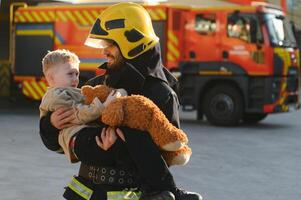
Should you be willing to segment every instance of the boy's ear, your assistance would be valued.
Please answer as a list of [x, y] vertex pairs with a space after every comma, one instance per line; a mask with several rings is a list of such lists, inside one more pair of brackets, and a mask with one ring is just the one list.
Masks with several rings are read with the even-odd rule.
[[53, 82], [53, 74], [50, 72], [48, 72], [45, 77], [49, 85], [50, 84]]

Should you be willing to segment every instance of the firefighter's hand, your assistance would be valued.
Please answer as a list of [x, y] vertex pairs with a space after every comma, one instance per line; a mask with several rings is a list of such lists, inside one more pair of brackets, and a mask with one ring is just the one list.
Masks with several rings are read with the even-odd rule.
[[70, 107], [61, 107], [56, 110], [51, 114], [50, 121], [53, 126], [58, 129], [62, 129], [67, 128], [72, 126], [71, 121], [73, 121], [75, 119], [74, 110]]
[[108, 128], [103, 128], [101, 134], [100, 133], [101, 141], [99, 137], [100, 136], [96, 136], [96, 142], [98, 146], [102, 149], [106, 151], [107, 150], [116, 142], [117, 136], [115, 130], [115, 128], [111, 127], [106, 127]]
[[117, 135], [125, 142], [125, 137], [122, 131], [118, 128], [116, 130]]

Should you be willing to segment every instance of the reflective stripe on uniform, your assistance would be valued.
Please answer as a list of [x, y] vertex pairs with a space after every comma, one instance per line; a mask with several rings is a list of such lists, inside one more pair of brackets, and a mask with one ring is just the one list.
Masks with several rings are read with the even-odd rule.
[[[140, 196], [141, 196], [141, 192], [137, 191], [138, 190], [132, 191], [129, 189], [130, 190], [118, 191], [111, 191], [107, 192], [107, 200], [139, 200]], [[69, 188], [80, 196], [86, 200], [90, 200], [91, 197], [93, 193], [93, 190], [92, 190], [80, 182], [74, 177], [73, 177], [71, 181], [68, 185]]]
[[73, 177], [71, 181], [68, 185], [69, 189], [70, 188], [76, 193], [82, 197], [87, 200], [90, 200], [91, 196], [92, 196], [93, 190], [92, 190], [81, 183], [76, 179]]
[[139, 200], [141, 193], [142, 192], [132, 191], [110, 191], [112, 192], [107, 192], [107, 200]]

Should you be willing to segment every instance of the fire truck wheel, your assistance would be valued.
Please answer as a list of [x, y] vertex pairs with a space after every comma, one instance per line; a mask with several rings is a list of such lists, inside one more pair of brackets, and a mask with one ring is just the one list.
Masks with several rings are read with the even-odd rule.
[[243, 99], [241, 93], [236, 88], [229, 85], [218, 85], [206, 92], [202, 107], [205, 115], [209, 123], [220, 126], [233, 126], [238, 124], [242, 117], [243, 113]]
[[247, 114], [245, 113], [243, 117], [243, 122], [246, 124], [253, 124], [257, 123], [261, 121], [267, 117], [267, 114], [263, 113], [247, 113]]

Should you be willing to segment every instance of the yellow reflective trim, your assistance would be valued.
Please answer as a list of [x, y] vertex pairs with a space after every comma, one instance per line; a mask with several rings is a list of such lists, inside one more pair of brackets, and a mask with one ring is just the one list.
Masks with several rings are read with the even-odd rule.
[[51, 18], [49, 19], [54, 20], [55, 19], [55, 15], [54, 11], [50, 11], [46, 13], [48, 13], [48, 14]]
[[35, 93], [30, 84], [31, 83], [29, 83], [26, 81], [23, 82], [23, 87], [26, 88], [29, 93], [29, 95], [31, 95], [34, 99], [39, 100], [40, 99], [36, 93]]
[[65, 13], [68, 18], [69, 19], [74, 22], [78, 21], [76, 19], [70, 11], [66, 11]]
[[168, 41], [167, 46], [169, 51], [177, 58], [179, 58], [180, 55], [178, 50], [174, 45], [169, 42]]
[[179, 42], [178, 43], [178, 38], [176, 36], [172, 31], [168, 31], [168, 40], [172, 41], [176, 46], [177, 46]]
[[99, 16], [100, 13], [95, 10], [94, 10], [91, 12], [95, 19]]
[[19, 16], [18, 15], [16, 19], [18, 19], [18, 21], [16, 20], [17, 22], [21, 21], [19, 22], [26, 22], [26, 18], [25, 20], [24, 16], [20, 15]]
[[88, 11], [84, 10], [83, 13], [84, 16], [88, 19], [89, 23], [89, 24], [93, 24], [96, 19], [94, 19], [94, 18]]
[[148, 11], [150, 15], [152, 20], [159, 20], [159, 16], [152, 10], [148, 10]]
[[67, 22], [68, 20], [64, 13], [62, 11], [58, 11], [57, 14], [58, 17], [60, 21]]
[[29, 97], [30, 95], [27, 90], [24, 90], [24, 87], [22, 91], [24, 95]]
[[43, 19], [43, 21], [50, 22], [51, 20], [49, 16], [48, 18], [48, 16], [45, 12], [41, 11], [43, 12], [40, 12], [40, 14]]
[[93, 193], [93, 190], [92, 190], [81, 183], [73, 177], [71, 181], [68, 185], [72, 190], [85, 199], [88, 200], [90, 199]]
[[170, 61], [175, 61], [175, 60], [174, 56], [170, 53], [168, 51], [167, 56], [167, 60]]
[[32, 22], [33, 22], [33, 19], [31, 15], [27, 12], [23, 12], [23, 15], [26, 17], [27, 21]]
[[286, 49], [280, 48], [275, 48], [274, 50], [276, 54], [278, 54], [279, 57], [283, 59], [284, 63], [284, 72], [286, 72], [282, 75], [287, 75], [288, 69], [291, 64], [291, 61], [290, 54]]
[[33, 17], [34, 19], [35, 17], [36, 21], [41, 22], [43, 21], [41, 17], [39, 16], [37, 12], [33, 12], [31, 13]]
[[47, 86], [45, 82], [41, 81], [40, 83], [39, 81], [39, 83], [42, 88], [44, 94], [47, 90]]
[[48, 36], [52, 37], [53, 35], [53, 31], [51, 30], [17, 30], [16, 33], [18, 35], [41, 35]]
[[39, 85], [36, 81], [32, 81], [31, 83], [33, 88], [36, 90], [34, 91], [38, 91], [37, 92], [40, 96], [40, 98], [42, 98], [44, 94], [44, 93], [41, 89]]
[[68, 186], [70, 188], [76, 193], [83, 198], [87, 200], [89, 200], [89, 198], [83, 194], [79, 191], [78, 192], [78, 187], [77, 189], [76, 185], [74, 185], [71, 183], [69, 183]]
[[141, 195], [141, 192], [129, 191], [111, 191], [107, 192], [107, 199], [110, 200], [139, 200]]
[[14, 15], [14, 20], [15, 22], [19, 22], [20, 21], [20, 17], [23, 15], [19, 12], [17, 10]]
[[160, 20], [165, 20], [166, 18], [166, 14], [163, 9], [156, 9], [156, 11], [159, 15], [160, 16]]
[[87, 20], [85, 19], [84, 18], [80, 12], [79, 11], [75, 11], [74, 13], [77, 18], [78, 20], [79, 18], [80, 23], [83, 25], [88, 25], [89, 24]]
[[284, 112], [285, 112], [289, 111], [289, 107], [287, 105], [283, 105], [282, 108]]

